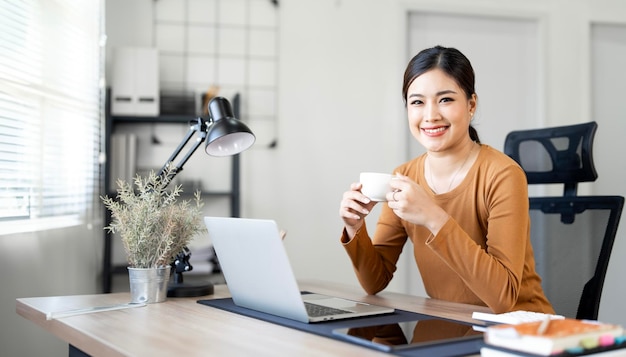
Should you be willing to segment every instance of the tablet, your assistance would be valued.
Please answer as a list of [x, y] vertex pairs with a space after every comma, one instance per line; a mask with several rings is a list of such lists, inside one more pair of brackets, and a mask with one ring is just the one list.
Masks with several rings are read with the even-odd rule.
[[386, 352], [410, 351], [411, 356], [450, 356], [480, 353], [480, 347], [484, 346], [482, 332], [474, 330], [473, 325], [429, 317], [422, 320], [380, 325], [367, 325], [333, 330], [333, 334], [341, 339]]

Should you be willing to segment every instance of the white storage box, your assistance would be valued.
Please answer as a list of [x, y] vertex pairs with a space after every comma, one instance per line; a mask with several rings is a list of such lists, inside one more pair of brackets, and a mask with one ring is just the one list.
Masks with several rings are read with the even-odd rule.
[[111, 115], [154, 116], [159, 116], [159, 78], [158, 55], [157, 49], [153, 48], [123, 47], [114, 49], [112, 82], [111, 95]]

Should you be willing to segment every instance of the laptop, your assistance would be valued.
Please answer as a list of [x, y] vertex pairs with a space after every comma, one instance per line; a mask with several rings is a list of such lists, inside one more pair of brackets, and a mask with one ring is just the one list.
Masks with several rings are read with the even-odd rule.
[[319, 294], [302, 294], [298, 286], [280, 235], [279, 229], [275, 221], [258, 219], [215, 217], [204, 217], [205, 223], [234, 303], [238, 306], [297, 321], [308, 323], [373, 315], [393, 313], [395, 309]]

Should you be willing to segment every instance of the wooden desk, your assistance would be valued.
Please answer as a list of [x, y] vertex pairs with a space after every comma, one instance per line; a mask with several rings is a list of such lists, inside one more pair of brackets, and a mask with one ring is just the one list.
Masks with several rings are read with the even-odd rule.
[[[33, 322], [73, 346], [93, 356], [230, 356], [334, 356], [338, 355], [387, 356], [389, 355], [351, 344], [307, 333], [201, 305], [195, 301], [202, 299], [230, 297], [227, 286], [217, 284], [214, 295], [198, 298], [170, 298], [165, 302], [129, 309], [94, 313], [50, 320], [46, 320], [46, 313], [80, 308], [111, 305], [130, 301], [129, 293], [74, 296], [21, 298], [16, 300], [16, 310], [19, 315]], [[375, 296], [365, 295], [360, 287], [347, 287], [339, 284], [316, 281], [299, 282], [302, 290], [332, 295], [465, 322], [477, 322], [470, 317], [473, 311], [491, 312], [487, 308], [385, 292]]]

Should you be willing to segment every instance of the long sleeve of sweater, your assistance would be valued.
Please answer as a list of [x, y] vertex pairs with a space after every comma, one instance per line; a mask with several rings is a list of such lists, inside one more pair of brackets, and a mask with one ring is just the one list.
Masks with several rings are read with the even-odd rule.
[[[433, 199], [451, 216], [436, 236], [424, 228], [399, 219], [384, 203], [373, 238], [364, 225], [352, 240], [343, 245], [351, 259], [358, 278], [366, 292], [374, 294], [385, 288], [391, 280], [396, 269], [396, 264], [402, 250], [411, 246], [406, 242], [411, 241], [413, 251], [426, 291], [430, 297], [452, 301], [489, 306], [495, 313], [521, 309], [552, 313], [553, 309], [543, 293], [540, 279], [535, 270], [534, 255], [530, 241], [527, 185], [525, 174], [517, 164], [505, 155], [487, 146], [483, 145], [479, 156], [463, 181], [457, 188], [445, 194], [433, 195]], [[423, 173], [423, 157], [419, 157], [397, 168], [396, 172], [410, 177], [421, 185], [426, 185]]]

